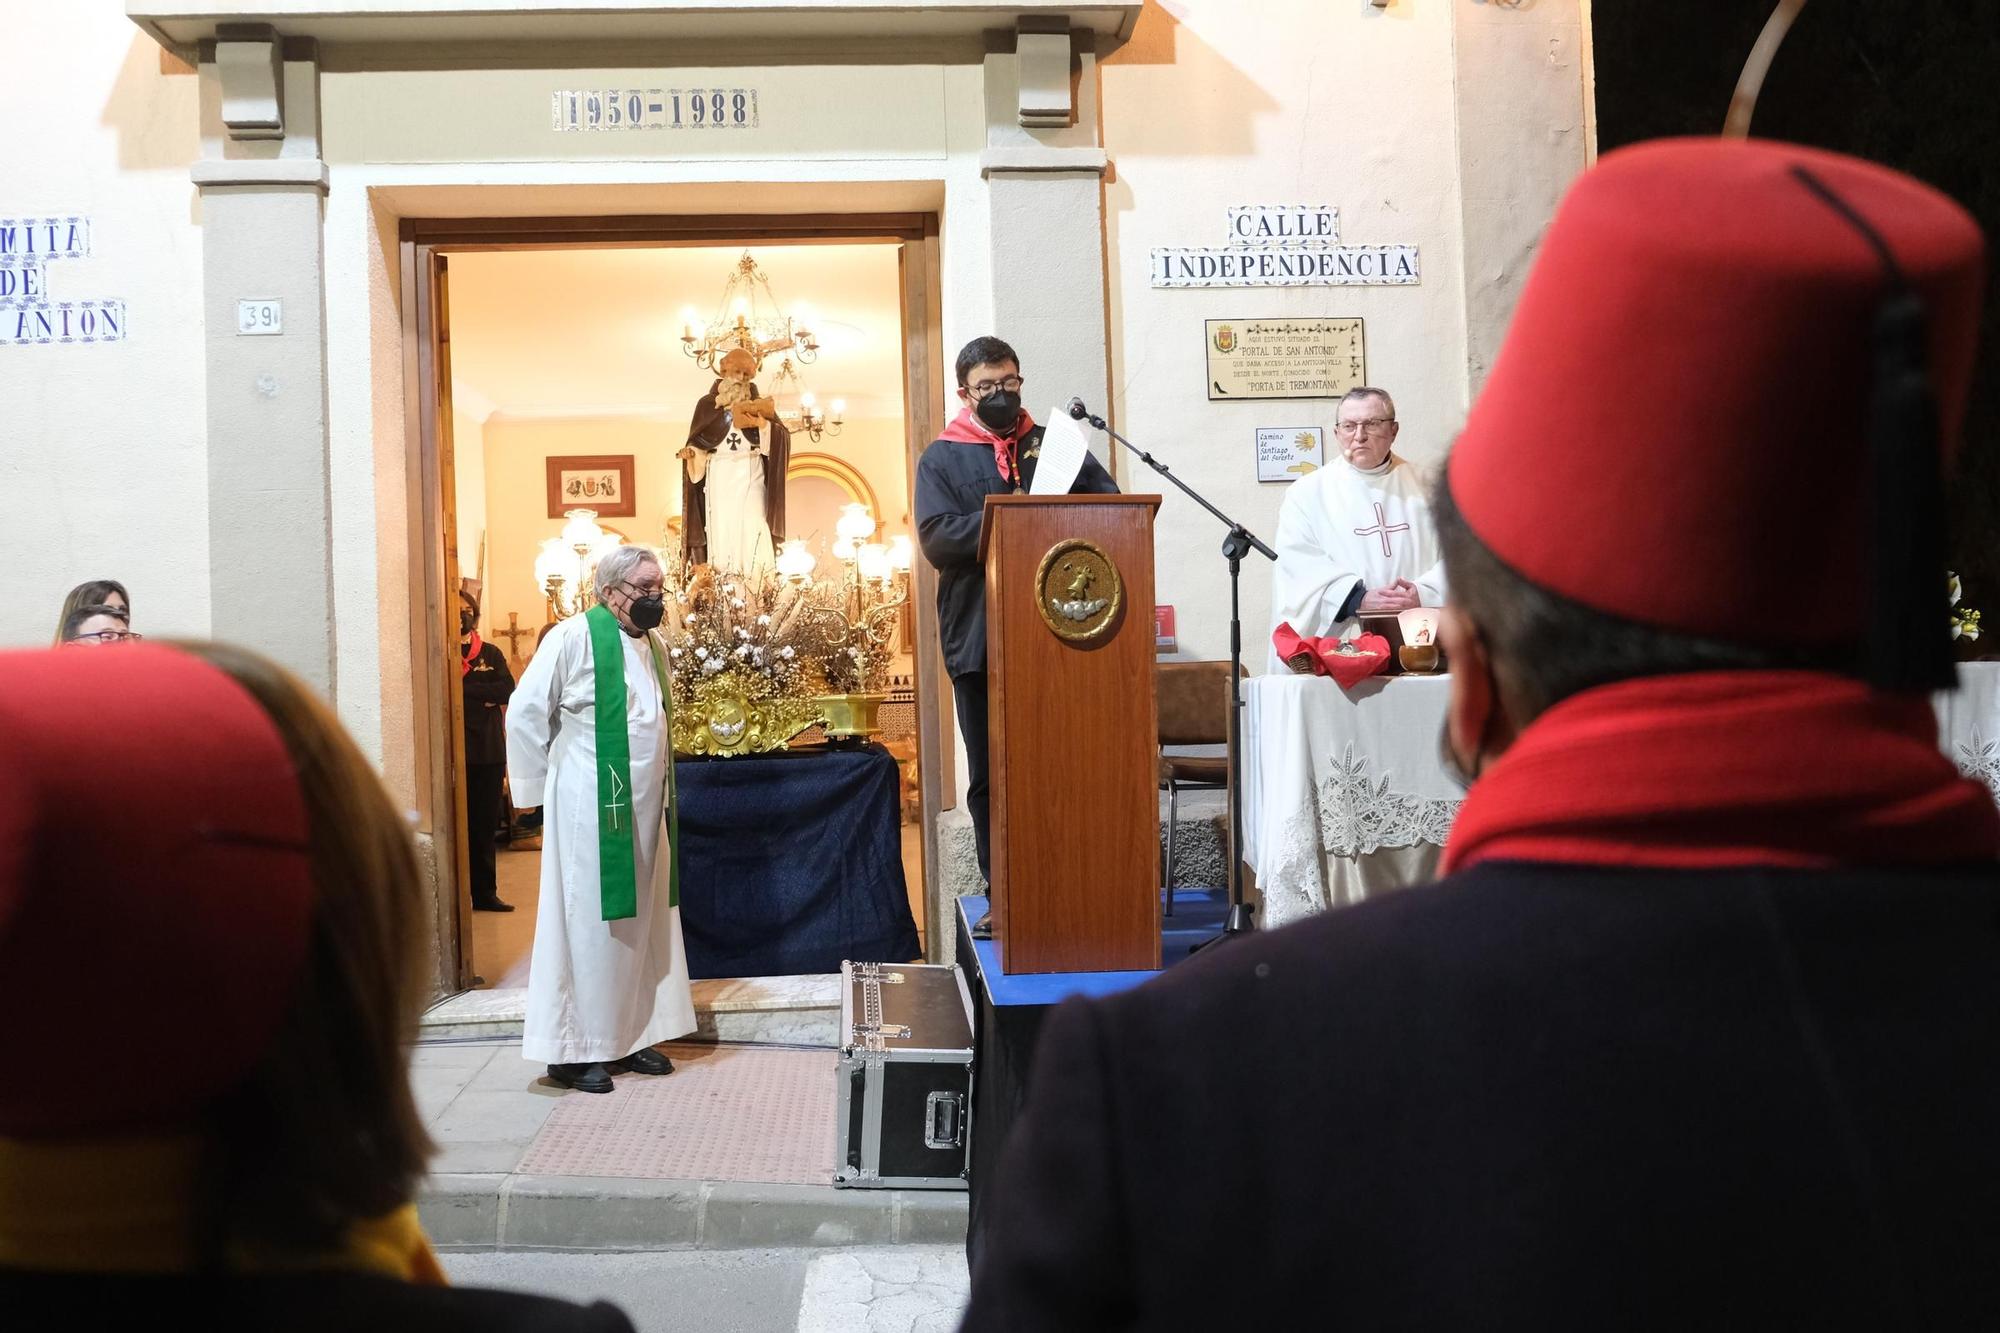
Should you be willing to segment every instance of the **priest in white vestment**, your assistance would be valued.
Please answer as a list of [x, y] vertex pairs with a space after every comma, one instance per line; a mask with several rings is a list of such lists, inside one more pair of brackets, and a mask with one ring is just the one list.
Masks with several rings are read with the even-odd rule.
[[[1427, 477], [1392, 450], [1398, 429], [1393, 401], [1379, 388], [1356, 388], [1343, 397], [1337, 416], [1338, 457], [1291, 485], [1280, 509], [1272, 599], [1272, 630], [1287, 622], [1302, 637], [1340, 637], [1365, 613], [1392, 613], [1418, 606], [1441, 606], [1446, 592], [1441, 553], [1428, 502]], [[1290, 672], [1271, 647], [1267, 671]]]
[[557, 623], [537, 648], [513, 694], [507, 720], [508, 770], [516, 807], [544, 806], [540, 899], [531, 959], [522, 1055], [548, 1065], [552, 1080], [583, 1091], [610, 1092], [613, 1072], [671, 1073], [672, 1065], [653, 1045], [695, 1030], [695, 1019], [673, 880], [668, 822], [671, 781], [670, 701], [665, 651], [653, 631], [663, 615], [663, 574], [655, 555], [641, 547], [621, 546], [603, 555], [594, 572], [598, 606]]

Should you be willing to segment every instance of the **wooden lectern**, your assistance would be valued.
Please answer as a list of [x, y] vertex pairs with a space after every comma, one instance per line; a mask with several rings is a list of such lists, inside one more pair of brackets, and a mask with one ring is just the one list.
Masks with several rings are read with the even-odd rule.
[[1158, 773], [1155, 686], [1153, 523], [1159, 495], [988, 496], [980, 541], [987, 582], [992, 913], [1005, 973], [1156, 969], [1160, 966]]

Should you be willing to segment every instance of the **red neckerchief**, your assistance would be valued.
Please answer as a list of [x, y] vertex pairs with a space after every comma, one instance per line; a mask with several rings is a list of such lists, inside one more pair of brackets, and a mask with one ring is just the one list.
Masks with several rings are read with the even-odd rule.
[[476, 629], [471, 632], [470, 640], [463, 650], [461, 677], [469, 673], [483, 646], [483, 642]]
[[1700, 673], [1623, 682], [1584, 691], [1537, 717], [1471, 789], [1452, 828], [1442, 867], [1445, 873], [1496, 860], [1668, 868], [1764, 867], [1823, 869], [1847, 866], [1930, 865], [1991, 861], [2000, 856], [2000, 815], [1987, 788], [1961, 776], [1937, 747], [1935, 718], [1927, 697], [1880, 692], [1852, 679], [1802, 671]]
[[1036, 424], [1024, 407], [1009, 437], [1000, 436], [984, 425], [970, 408], [964, 408], [944, 430], [938, 438], [948, 441], [986, 445], [994, 450], [996, 465], [1002, 480], [1011, 483], [1015, 480], [1015, 450], [1020, 441]]

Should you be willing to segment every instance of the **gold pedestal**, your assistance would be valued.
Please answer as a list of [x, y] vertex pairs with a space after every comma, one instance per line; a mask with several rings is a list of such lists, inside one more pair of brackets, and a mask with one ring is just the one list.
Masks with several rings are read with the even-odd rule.
[[878, 711], [888, 695], [881, 693], [850, 693], [819, 696], [813, 701], [819, 709], [827, 736], [834, 739], [864, 738], [879, 734]]
[[1404, 644], [1398, 650], [1398, 659], [1405, 672], [1423, 674], [1437, 671], [1440, 664], [1440, 648], [1434, 644]]

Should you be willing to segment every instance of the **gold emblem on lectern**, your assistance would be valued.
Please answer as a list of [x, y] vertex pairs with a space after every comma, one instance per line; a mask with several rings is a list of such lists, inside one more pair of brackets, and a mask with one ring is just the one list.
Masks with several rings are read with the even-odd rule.
[[1122, 606], [1122, 578], [1109, 556], [1093, 542], [1071, 538], [1055, 545], [1041, 560], [1035, 583], [1038, 609], [1046, 625], [1061, 639], [1076, 642], [1091, 640], [1106, 634], [1117, 618]]

